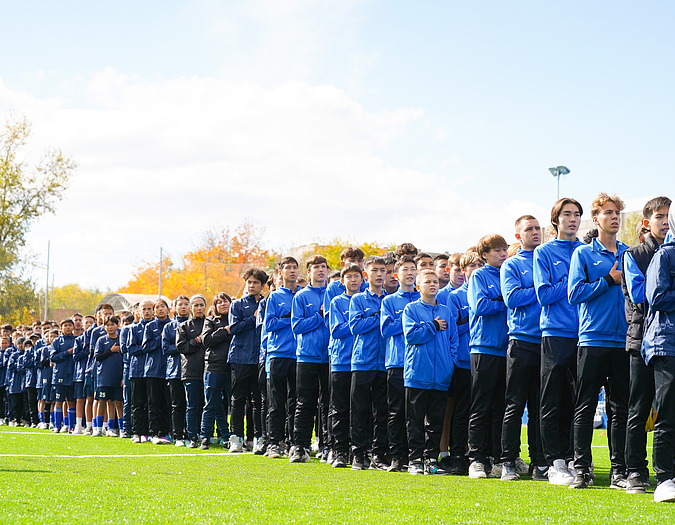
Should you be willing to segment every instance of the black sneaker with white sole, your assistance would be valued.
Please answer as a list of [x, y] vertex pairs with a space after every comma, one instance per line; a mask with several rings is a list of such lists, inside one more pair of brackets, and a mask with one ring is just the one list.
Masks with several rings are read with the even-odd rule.
[[645, 494], [645, 487], [644, 482], [640, 473], [636, 472], [631, 472], [626, 481], [626, 493], [631, 494]]
[[585, 489], [589, 487], [593, 484], [590, 474], [584, 472], [578, 471], [574, 480], [567, 488], [574, 489]]

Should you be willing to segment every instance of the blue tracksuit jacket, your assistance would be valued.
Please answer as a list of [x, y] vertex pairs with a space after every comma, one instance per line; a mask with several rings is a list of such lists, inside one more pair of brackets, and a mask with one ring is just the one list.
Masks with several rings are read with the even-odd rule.
[[487, 265], [472, 272], [469, 282], [467, 296], [469, 305], [470, 341], [470, 353], [505, 356], [508, 342], [508, 329], [506, 317], [506, 306], [501, 298], [500, 269]]
[[619, 263], [617, 268], [620, 272], [622, 255], [629, 247], [617, 240], [617, 255], [605, 248], [596, 237], [589, 245], [583, 245], [576, 249], [572, 257], [568, 285], [568, 298], [571, 305], [578, 305], [579, 319], [579, 346], [614, 347], [624, 348], [627, 328], [624, 306], [624, 297], [620, 285], [610, 284], [608, 274], [614, 263]]
[[[324, 296], [323, 306], [324, 316], [328, 318], [331, 303], [334, 298], [346, 292], [346, 288], [341, 281], [333, 281], [328, 284]], [[364, 280], [361, 285], [360, 292], [365, 291], [368, 287], [368, 283]]]
[[260, 356], [260, 340], [258, 332], [256, 330], [256, 320], [255, 313], [259, 306], [260, 300], [256, 301], [255, 296], [247, 295], [239, 299], [233, 301], [230, 307], [229, 314], [229, 322], [230, 332], [233, 337], [229, 348], [228, 357], [228, 362], [234, 364], [258, 364]]
[[[406, 345], [404, 367], [404, 386], [409, 388], [428, 389], [447, 391], [449, 387], [454, 369], [457, 362], [457, 352], [458, 338], [455, 318], [449, 308], [443, 304], [430, 305], [419, 299], [405, 307], [403, 314], [403, 323]], [[434, 323], [435, 317], [439, 317], [447, 322], [447, 330], [438, 330]]]
[[85, 346], [85, 334], [83, 333], [75, 338], [73, 354], [74, 366], [74, 373], [73, 378], [74, 382], [82, 382], [84, 381], [86, 366], [89, 354]]
[[470, 338], [469, 321], [468, 286], [468, 281], [465, 281], [460, 287], [452, 291], [448, 297], [447, 305], [451, 310], [456, 320], [457, 329], [459, 338], [457, 351], [458, 357], [458, 368], [470, 370], [470, 351], [469, 342]]
[[570, 305], [567, 295], [569, 269], [572, 255], [576, 248], [585, 244], [577, 240], [573, 241], [563, 241], [555, 239], [536, 248], [534, 252], [534, 280], [537, 297], [542, 309], [540, 320], [540, 326], [543, 337], [563, 337], [576, 339], [578, 335], [578, 314], [575, 306]]
[[142, 349], [142, 344], [145, 327], [148, 321], [142, 319], [139, 322], [131, 324], [127, 333], [127, 339], [126, 346], [129, 357], [129, 378], [144, 378], [145, 360], [146, 355]]
[[329, 315], [330, 333], [329, 351], [330, 351], [331, 372], [350, 372], [354, 339], [349, 326], [349, 307], [352, 297], [344, 293], [334, 298], [331, 302]]
[[166, 357], [163, 352], [161, 347], [162, 337], [162, 333], [166, 325], [170, 323], [169, 316], [162, 321], [156, 317], [146, 324], [144, 331], [141, 350], [145, 353], [144, 377], [159, 378], [166, 379]]
[[349, 325], [354, 338], [354, 344], [351, 365], [351, 371], [386, 371], [385, 364], [386, 345], [380, 331], [380, 316], [382, 299], [387, 295], [385, 290], [380, 297], [368, 289], [363, 292], [355, 294], [352, 298], [349, 309]]
[[73, 381], [74, 362], [72, 354], [67, 351], [74, 347], [75, 341], [75, 336], [71, 335], [70, 336], [60, 335], [52, 342], [50, 354], [50, 360], [54, 363], [52, 380], [52, 384], [62, 386], [73, 386]]
[[281, 287], [269, 294], [265, 314], [264, 324], [267, 335], [267, 354], [270, 359], [275, 358], [279, 358], [296, 359], [296, 342], [291, 323], [291, 313], [294, 296], [300, 291], [300, 287], [296, 289], [296, 294], [287, 288]]
[[175, 316], [171, 321], [164, 326], [162, 333], [162, 340], [161, 344], [163, 353], [166, 359], [166, 380], [181, 379], [181, 357], [176, 346], [176, 329], [181, 323], [187, 321], [188, 317], [181, 317]]
[[298, 362], [317, 363], [328, 363], [328, 355], [329, 329], [327, 325], [328, 321], [321, 313], [326, 287], [314, 287], [309, 285], [296, 293], [292, 301], [291, 320], [292, 330], [297, 342], [296, 357]]
[[649, 311], [645, 321], [645, 327], [642, 345], [642, 353], [648, 365], [654, 356], [662, 356], [675, 357], [675, 242], [669, 242], [661, 246], [656, 252], [648, 268], [646, 278], [646, 296], [649, 306]]
[[541, 331], [540, 326], [541, 306], [538, 302], [534, 285], [533, 264], [533, 251], [520, 250], [515, 256], [509, 258], [503, 263], [500, 273], [502, 296], [508, 309], [507, 314], [508, 332], [509, 338], [537, 344], [541, 343]]
[[385, 368], [403, 368], [404, 364], [405, 344], [405, 339], [403, 331], [403, 312], [406, 306], [420, 298], [419, 291], [405, 292], [399, 288], [396, 292], [383, 298], [381, 303], [380, 324], [381, 335], [385, 340], [386, 347], [385, 356]]

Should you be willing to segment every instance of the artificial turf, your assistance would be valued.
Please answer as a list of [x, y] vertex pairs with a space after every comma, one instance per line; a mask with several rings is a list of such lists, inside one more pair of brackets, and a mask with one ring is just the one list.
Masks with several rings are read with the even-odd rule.
[[307, 464], [289, 464], [287, 459], [275, 460], [249, 454], [231, 454], [216, 446], [205, 452], [166, 445], [132, 444], [127, 439], [64, 435], [31, 429], [2, 427], [0, 431], [0, 522], [29, 523], [122, 522], [183, 523], [419, 523], [556, 522], [565, 523], [617, 521], [675, 523], [675, 505], [653, 503], [653, 488], [644, 495], [628, 495], [622, 490], [609, 489], [609, 461], [604, 432], [596, 431], [593, 451], [597, 478], [595, 487], [578, 491], [529, 480], [502, 482], [497, 479], [479, 480], [450, 476], [411, 476], [407, 474], [330, 468], [314, 458]]

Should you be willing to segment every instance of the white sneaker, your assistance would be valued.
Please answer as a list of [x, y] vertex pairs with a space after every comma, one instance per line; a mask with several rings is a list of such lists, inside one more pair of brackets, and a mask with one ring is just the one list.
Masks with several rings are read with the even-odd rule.
[[118, 431], [117, 429], [109, 429], [106, 433], [105, 435], [108, 437], [117, 437], [119, 436]]
[[74, 429], [72, 434], [75, 435], [82, 435], [84, 434], [84, 430], [82, 426], [80, 425], [76, 425]]
[[47, 427], [46, 423], [43, 422], [38, 424], [37, 429], [41, 429], [42, 430], [47, 428]]
[[315, 454], [319, 452], [319, 445], [318, 440], [315, 439], [311, 444], [311, 451], [315, 453]]
[[670, 502], [675, 501], [675, 483], [672, 478], [657, 485], [654, 494], [654, 502]]
[[262, 450], [263, 442], [262, 438], [254, 438], [252, 452], [255, 454], [257, 454]]
[[473, 461], [469, 467], [469, 479], [483, 479], [487, 478], [485, 470], [485, 465], [477, 461]]
[[84, 429], [84, 435], [88, 435], [91, 436], [93, 432], [93, 427], [91, 426], [89, 426]]
[[516, 473], [522, 475], [529, 474], [529, 467], [522, 458], [518, 457], [515, 461], [515, 465]]
[[174, 441], [174, 446], [178, 447], [182, 447], [186, 445], [185, 444], [183, 440], [179, 439], [178, 439]]
[[101, 427], [94, 427], [92, 433], [92, 437], [102, 437], [103, 435], [103, 431]]
[[244, 445], [243, 438], [233, 435], [231, 435], [229, 440], [230, 444], [229, 452], [234, 453], [239, 453], [243, 452], [243, 447]]
[[569, 474], [574, 478], [576, 477], [577, 471], [574, 466], [574, 461], [572, 460], [570, 460], [567, 466]]
[[502, 472], [502, 463], [494, 463], [492, 466], [491, 470], [488, 474], [489, 479], [490, 478], [501, 478]]
[[[49, 423], [49, 427], [48, 425], [49, 430], [53, 430], [54, 428], [54, 423]], [[14, 426], [16, 426], [16, 422], [14, 422]]]
[[69, 431], [69, 427], [66, 425], [65, 425], [61, 428], [60, 433], [68, 433]]
[[554, 460], [553, 466], [549, 467], [548, 474], [549, 479], [549, 483], [553, 485], [561, 485], [568, 486], [573, 483], [575, 478], [571, 476], [568, 470], [564, 459]]

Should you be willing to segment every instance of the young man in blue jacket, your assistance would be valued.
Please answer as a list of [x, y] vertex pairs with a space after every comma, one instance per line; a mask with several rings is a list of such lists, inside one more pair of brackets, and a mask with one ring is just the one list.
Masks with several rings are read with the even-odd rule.
[[412, 474], [446, 475], [450, 473], [439, 467], [437, 461], [440, 449], [440, 443], [448, 390], [457, 360], [457, 351], [458, 339], [456, 321], [450, 309], [436, 301], [435, 297], [439, 289], [439, 278], [433, 270], [427, 269], [421, 271], [417, 279], [417, 289], [420, 294], [420, 298], [404, 307], [402, 322], [405, 336], [404, 380], [406, 404], [406, 423], [410, 462], [408, 471]]
[[345, 468], [349, 460], [350, 391], [351, 387], [351, 362], [354, 338], [349, 326], [349, 307], [352, 297], [360, 291], [364, 279], [362, 268], [356, 264], [349, 264], [342, 268], [341, 279], [346, 291], [331, 301], [329, 318], [330, 338], [329, 347], [331, 367], [330, 424], [333, 443], [334, 459], [331, 466], [335, 468]]
[[[73, 378], [74, 364], [73, 356], [75, 341], [75, 337], [73, 334], [74, 325], [71, 319], [67, 319], [61, 322], [62, 335], [58, 336], [52, 343], [52, 349], [50, 352], [50, 361], [54, 364], [52, 385], [55, 395], [55, 425], [54, 432], [59, 432], [64, 421], [63, 410], [65, 401], [70, 407], [74, 400]], [[72, 419], [73, 427], [75, 422], [75, 409], [74, 408], [68, 408], [68, 420]], [[67, 433], [70, 420], [63, 427]]]
[[[368, 281], [368, 289], [353, 296], [349, 308], [349, 325], [354, 338], [354, 345], [351, 362], [352, 379], [350, 397], [351, 408], [350, 425], [353, 457], [351, 470], [361, 470], [365, 468], [365, 456], [372, 435], [372, 455], [370, 469], [385, 470], [390, 466], [386, 461], [387, 447], [387, 404], [386, 400], [387, 378], [385, 363], [385, 341], [380, 332], [380, 320], [381, 302], [386, 293], [383, 289], [386, 266], [384, 259], [377, 256], [370, 256], [364, 263], [364, 276]], [[373, 419], [372, 434], [368, 431], [371, 414]]]
[[[297, 283], [299, 268], [297, 260], [292, 257], [285, 257], [279, 262], [278, 269], [283, 284], [268, 296], [265, 313], [264, 328], [267, 334], [267, 358], [269, 362], [268, 384], [269, 388], [269, 444], [266, 456], [272, 459], [279, 459], [284, 452], [287, 429], [292, 429], [296, 406], [296, 341], [291, 324], [291, 311], [294, 298], [299, 289]], [[292, 434], [289, 441], [293, 442]]]
[[480, 239], [476, 247], [478, 255], [485, 261], [486, 265], [474, 271], [469, 282], [468, 291], [472, 382], [468, 440], [470, 464], [469, 477], [475, 479], [486, 478], [491, 471], [490, 457], [497, 463], [501, 457], [501, 432], [505, 402], [506, 350], [508, 342], [508, 330], [506, 318], [506, 309], [500, 287], [500, 269], [507, 256], [507, 244], [504, 238], [496, 234], [491, 234]]
[[253, 406], [253, 416], [254, 438], [260, 438], [262, 433], [260, 389], [258, 379], [258, 366], [260, 354], [260, 339], [256, 327], [256, 317], [261, 297], [261, 291], [268, 278], [267, 274], [263, 270], [256, 268], [251, 268], [246, 271], [243, 276], [245, 283], [246, 293], [243, 297], [232, 302], [229, 312], [229, 325], [232, 336], [228, 357], [232, 370], [231, 421], [230, 452], [242, 452], [244, 441], [244, 418], [246, 401], [250, 396]]
[[648, 309], [645, 291], [645, 274], [654, 254], [663, 243], [668, 232], [668, 217], [671, 201], [668, 197], [658, 197], [648, 201], [643, 208], [643, 219], [641, 224], [649, 230], [644, 235], [644, 242], [627, 250], [623, 259], [622, 287], [625, 298], [625, 310], [628, 323], [626, 346], [630, 361], [630, 384], [626, 441], [627, 493], [640, 494], [645, 492], [645, 485], [649, 485], [649, 474], [646, 449], [647, 441], [646, 424], [653, 403], [655, 390], [653, 368], [645, 364], [641, 351], [644, 321]]
[[153, 318], [153, 303], [149, 300], [144, 300], [137, 306], [141, 316], [139, 321], [131, 325], [128, 332], [126, 345], [129, 358], [129, 375], [131, 387], [132, 419], [132, 443], [143, 443], [148, 441], [149, 428], [148, 417], [148, 403], [147, 382], [144, 375], [145, 363], [145, 354], [142, 349], [143, 336], [145, 327]]
[[584, 244], [576, 238], [583, 212], [582, 205], [572, 198], [561, 198], [553, 206], [551, 212], [551, 223], [556, 233], [556, 238], [536, 248], [533, 257], [535, 291], [541, 308], [540, 327], [542, 331], [541, 366], [540, 426], [544, 457], [549, 467], [548, 472], [549, 484], [568, 485], [575, 481], [568, 468], [573, 462], [572, 423], [576, 391], [575, 387], [577, 371], [576, 362], [578, 339], [578, 315], [576, 306], [570, 305], [567, 295], [569, 268], [574, 250]]
[[[342, 268], [352, 264], [356, 264], [363, 269], [364, 261], [364, 253], [362, 249], [354, 245], [345, 247], [340, 255], [341, 262], [340, 263]], [[323, 309], [325, 318], [328, 318], [331, 303], [334, 298], [345, 292], [345, 287], [341, 281], [335, 281], [328, 284], [324, 297]], [[363, 292], [367, 287], [365, 280], [362, 284], [361, 292]]]
[[[461, 284], [447, 296], [447, 304], [456, 320], [458, 335], [458, 362], [453, 374], [448, 394], [453, 403], [452, 419], [450, 425], [448, 448], [449, 452], [449, 460], [443, 457], [443, 439], [441, 443], [441, 457], [440, 466], [445, 469], [449, 469], [452, 475], [464, 475], [468, 473], [467, 451], [468, 439], [468, 426], [471, 395], [471, 370], [470, 347], [468, 288], [469, 279], [473, 271], [484, 266], [483, 260], [473, 251], [468, 251], [460, 257], [459, 263], [462, 273]], [[451, 270], [451, 284], [453, 277], [453, 271]]]
[[590, 469], [592, 464], [591, 445], [593, 433], [593, 421], [601, 387], [607, 379], [609, 387], [607, 398], [612, 410], [611, 431], [611, 455], [610, 488], [626, 488], [625, 446], [629, 379], [629, 360], [625, 349], [627, 325], [624, 310], [624, 300], [620, 285], [621, 277], [620, 266], [623, 254], [628, 247], [617, 239], [624, 204], [619, 197], [601, 193], [593, 201], [591, 211], [592, 220], [598, 229], [598, 236], [590, 244], [578, 247], [572, 255], [568, 285], [568, 296], [570, 304], [579, 306], [579, 348], [577, 358], [577, 395], [574, 419], [574, 443], [576, 478], [569, 488], [586, 488], [591, 484]]
[[[519, 479], [519, 474], [529, 473], [521, 458], [517, 466], [520, 453], [520, 439], [522, 424], [522, 418], [526, 403], [528, 408], [528, 428], [534, 428], [534, 442], [529, 443], [529, 454], [533, 468], [541, 465], [545, 469], [545, 461], [542, 456], [539, 426], [540, 367], [541, 332], [539, 322], [542, 308], [538, 303], [534, 285], [533, 264], [534, 249], [541, 244], [541, 228], [536, 218], [531, 215], [524, 215], [517, 219], [515, 225], [515, 236], [520, 245], [518, 253], [504, 262], [500, 273], [502, 295], [507, 309], [509, 343], [506, 362], [506, 404], [502, 432], [502, 458], [503, 464], [501, 480], [510, 481]], [[533, 471], [538, 479], [543, 479], [543, 471]]]
[[406, 306], [420, 298], [420, 293], [416, 289], [417, 271], [414, 258], [410, 256], [404, 256], [395, 263], [395, 274], [399, 284], [399, 288], [394, 294], [385, 296], [382, 300], [380, 319], [381, 333], [386, 342], [385, 365], [387, 373], [388, 434], [390, 463], [389, 472], [398, 472], [402, 469], [408, 454], [407, 438], [406, 433], [404, 371], [404, 357], [406, 344], [403, 329], [403, 312]]
[[671, 207], [669, 214], [670, 239], [657, 250], [647, 270], [646, 281], [646, 298], [649, 305], [649, 312], [646, 320], [642, 348], [646, 364], [653, 367], [656, 405], [658, 412], [654, 429], [653, 452], [653, 467], [656, 475], [657, 485], [654, 495], [654, 502], [668, 502], [675, 501], [675, 471], [673, 459], [675, 455], [675, 339], [673, 331], [675, 324], [675, 242], [672, 242], [672, 234], [675, 230], [675, 210]]
[[[306, 261], [306, 265], [309, 284], [293, 296], [291, 312], [291, 327], [297, 343], [296, 350], [296, 407], [294, 419], [293, 445], [289, 458], [290, 462], [307, 462], [310, 458], [310, 448], [313, 428], [318, 406], [320, 418], [322, 422], [320, 431], [326, 433], [329, 370], [328, 353], [329, 331], [323, 309], [328, 269], [327, 262], [324, 257], [317, 255]], [[324, 436], [323, 443], [328, 440]]]
[[[105, 335], [97, 339], [94, 351], [94, 356], [97, 363], [96, 367], [97, 381], [97, 397], [99, 401], [97, 414], [95, 418], [93, 436], [102, 436], [103, 419], [107, 407], [108, 421], [108, 437], [117, 437], [119, 433], [115, 426], [122, 427], [122, 396], [123, 362], [119, 337], [119, 317], [113, 315], [105, 321]], [[117, 421], [114, 420], [117, 414]]]

